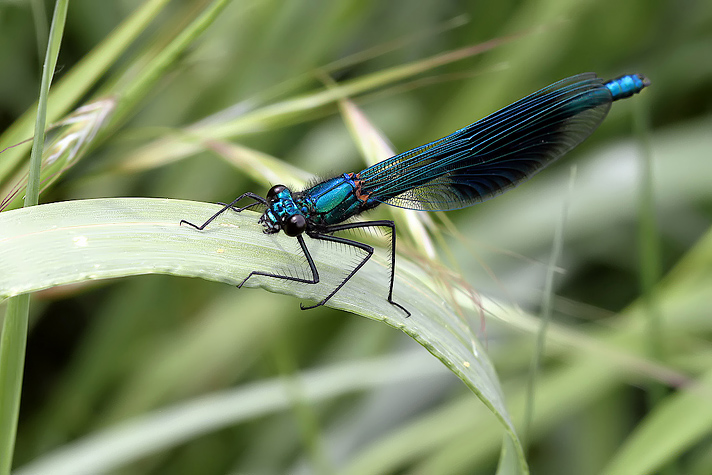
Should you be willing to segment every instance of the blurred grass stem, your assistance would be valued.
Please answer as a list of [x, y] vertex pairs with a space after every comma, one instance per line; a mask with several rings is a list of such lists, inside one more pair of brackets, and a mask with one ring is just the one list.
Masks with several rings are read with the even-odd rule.
[[[10, 299], [3, 324], [2, 336], [0, 340], [0, 475], [8, 475], [11, 471], [18, 421], [29, 317], [29, 294], [24, 294]], [[48, 94], [54, 73], [65, 24], [69, 0], [57, 0], [55, 7], [42, 74], [34, 136], [30, 161], [29, 177], [24, 206], [30, 207], [38, 204], [40, 184], [40, 168], [44, 143]]]

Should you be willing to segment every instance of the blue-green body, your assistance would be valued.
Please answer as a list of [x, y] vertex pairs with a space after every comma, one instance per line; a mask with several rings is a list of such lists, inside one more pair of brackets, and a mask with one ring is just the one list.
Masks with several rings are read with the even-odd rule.
[[293, 215], [298, 213], [305, 217], [307, 222], [316, 227], [320, 227], [334, 225], [363, 212], [380, 204], [378, 201], [364, 197], [360, 193], [360, 182], [354, 174], [345, 174], [319, 183], [302, 192], [293, 193], [287, 188], [276, 194], [277, 198], [265, 212], [262, 219], [269, 231], [275, 232], [281, 222]]
[[[274, 185], [264, 198], [251, 192], [245, 193], [225, 206], [200, 226], [181, 220], [201, 231], [219, 215], [229, 209], [239, 212], [257, 205], [264, 205], [266, 209], [259, 220], [267, 234], [282, 232], [296, 238], [312, 275], [289, 275], [256, 270], [251, 272], [238, 287], [255, 275], [308, 284], [318, 284], [320, 280], [318, 269], [309, 251], [303, 233], [313, 239], [346, 245], [359, 250], [364, 256], [350, 271], [337, 287], [317, 304], [301, 309], [313, 308], [326, 303], [356, 274], [374, 253], [373, 246], [334, 234], [340, 231], [380, 226], [391, 231], [391, 273], [387, 301], [410, 316], [408, 309], [393, 300], [396, 235], [394, 221], [384, 220], [347, 223], [343, 222], [382, 203], [409, 209], [426, 210], [450, 210], [472, 205], [498, 195], [526, 180], [586, 139], [604, 119], [614, 101], [631, 96], [649, 85], [649, 81], [641, 75], [627, 75], [605, 82], [591, 72], [562, 80], [536, 92], [448, 136], [392, 157], [356, 173], [348, 173], [320, 182], [300, 192], [293, 192], [284, 185]], [[256, 201], [242, 208], [235, 208], [236, 203], [246, 197]]]
[[349, 218], [378, 205], [378, 201], [361, 197], [359, 193], [360, 183], [352, 174], [344, 174], [338, 177], [327, 180], [308, 189], [300, 195], [299, 201], [304, 204], [309, 211], [309, 217], [321, 225], [331, 225], [339, 223]]
[[306, 230], [324, 231], [328, 228], [383, 203], [404, 208], [423, 210], [450, 210], [464, 207], [494, 197], [524, 181], [580, 143], [594, 131], [605, 117], [613, 101], [632, 96], [650, 84], [643, 75], [626, 75], [606, 82], [590, 72], [563, 80], [526, 97], [448, 136], [383, 161], [357, 173], [348, 173], [319, 183], [301, 192], [293, 193], [286, 187], [269, 200], [269, 207], [260, 220], [268, 233], [278, 232], [290, 216], [303, 215]]

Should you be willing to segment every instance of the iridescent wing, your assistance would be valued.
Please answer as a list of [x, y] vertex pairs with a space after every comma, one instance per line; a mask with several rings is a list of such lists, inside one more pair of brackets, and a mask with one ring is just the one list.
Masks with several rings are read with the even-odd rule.
[[429, 211], [458, 209], [486, 200], [502, 193], [524, 181], [586, 139], [600, 124], [607, 114], [613, 98], [604, 81], [592, 73], [585, 73], [559, 81], [441, 139], [387, 159], [360, 172], [362, 191], [375, 200], [397, 207]]

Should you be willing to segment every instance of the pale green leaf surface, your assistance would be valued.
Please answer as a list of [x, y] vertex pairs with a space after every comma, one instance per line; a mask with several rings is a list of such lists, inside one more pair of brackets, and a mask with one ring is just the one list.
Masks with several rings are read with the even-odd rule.
[[[211, 204], [163, 199], [119, 198], [54, 203], [0, 214], [0, 266], [4, 271], [0, 277], [0, 296], [7, 297], [59, 285], [133, 275], [159, 273], [201, 278], [237, 285], [253, 270], [298, 273], [308, 272], [296, 241], [282, 234], [264, 235], [255, 213], [225, 213], [202, 232], [178, 224], [182, 218], [199, 224], [220, 208]], [[412, 313], [410, 319], [385, 300], [389, 271], [381, 258], [385, 253], [376, 256], [340, 291], [330, 300], [330, 306], [353, 312], [398, 328], [416, 340], [466, 383], [498, 418], [518, 446], [512, 423], [507, 413], [499, 383], [490, 361], [472, 332], [437, 293], [428, 287], [426, 274], [413, 265], [398, 259], [393, 299], [405, 305]], [[309, 241], [308, 245], [321, 277], [320, 285], [298, 284], [282, 280], [259, 277], [251, 279], [245, 286], [255, 286], [313, 301], [323, 298], [345, 275], [343, 271], [361, 257], [345, 247]], [[519, 455], [521, 472], [526, 473], [526, 465], [520, 448]]]
[[507, 475], [519, 473], [519, 466], [517, 454], [517, 450], [511, 438], [505, 436], [503, 439], [503, 443], [500, 456], [500, 460], [496, 475]]

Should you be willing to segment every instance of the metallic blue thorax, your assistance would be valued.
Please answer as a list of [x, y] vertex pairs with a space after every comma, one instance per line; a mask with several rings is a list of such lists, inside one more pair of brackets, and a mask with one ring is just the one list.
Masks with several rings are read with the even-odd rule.
[[344, 174], [340, 176], [330, 179], [318, 184], [303, 192], [298, 200], [308, 211], [308, 217], [314, 223], [320, 225], [331, 225], [339, 223], [355, 215], [378, 205], [377, 201], [369, 199], [367, 195], [362, 194], [360, 182], [356, 174]]
[[277, 233], [290, 217], [296, 215], [303, 215], [311, 227], [338, 224], [355, 215], [378, 205], [378, 202], [361, 193], [360, 181], [355, 174], [344, 174], [338, 177], [333, 178], [317, 184], [303, 192], [294, 194], [286, 187], [270, 201], [268, 208], [260, 219], [267, 233]]

